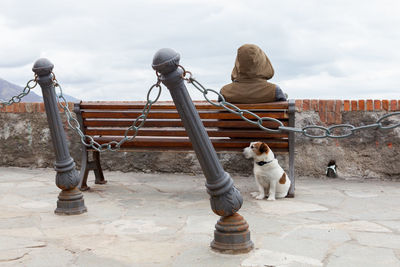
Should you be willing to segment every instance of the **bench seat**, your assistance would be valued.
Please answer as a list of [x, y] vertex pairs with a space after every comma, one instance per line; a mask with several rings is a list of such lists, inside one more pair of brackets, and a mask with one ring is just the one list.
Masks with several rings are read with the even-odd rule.
[[[294, 138], [293, 133], [269, 133], [262, 130], [256, 125], [247, 122], [237, 115], [203, 101], [193, 101], [208, 135], [216, 151], [239, 153], [253, 141], [261, 141], [267, 143], [275, 153], [289, 153], [289, 176], [294, 180]], [[119, 151], [193, 151], [191, 143], [183, 126], [182, 122], [173, 102], [169, 101], [161, 101], [152, 105], [151, 110], [143, 126], [138, 132], [137, 137], [131, 141], [124, 142]], [[114, 140], [119, 142], [124, 136], [126, 131], [132, 124], [137, 117], [141, 115], [146, 102], [117, 102], [96, 101], [76, 103], [74, 109], [84, 134], [93, 136], [94, 140], [100, 144], [104, 144]], [[234, 104], [242, 110], [246, 109], [262, 117], [271, 117], [280, 121], [286, 126], [294, 126], [295, 107], [293, 101], [279, 102], [255, 104]], [[88, 189], [86, 182], [89, 170], [95, 170], [96, 183], [105, 183], [101, 167], [99, 152], [83, 145], [83, 151], [80, 190]], [[264, 121], [263, 126], [274, 129], [278, 127], [278, 123], [271, 121]], [[89, 161], [88, 152], [93, 152], [93, 161]], [[256, 120], [253, 116], [246, 114], [245, 117], [251, 120]], [[132, 135], [134, 131], [129, 131], [128, 136]]]

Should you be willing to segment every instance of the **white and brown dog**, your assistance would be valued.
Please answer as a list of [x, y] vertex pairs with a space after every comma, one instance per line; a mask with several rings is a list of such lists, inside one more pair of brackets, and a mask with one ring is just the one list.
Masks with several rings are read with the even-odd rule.
[[259, 190], [259, 192], [255, 192], [251, 193], [252, 196], [259, 200], [266, 198], [266, 193], [268, 193], [268, 200], [274, 200], [277, 198], [283, 198], [287, 196], [291, 183], [288, 177], [285, 172], [279, 164], [273, 153], [266, 143], [258, 142], [252, 142], [249, 147], [246, 147], [243, 151], [244, 156], [248, 159], [253, 157], [254, 161], [254, 172], [255, 180]]

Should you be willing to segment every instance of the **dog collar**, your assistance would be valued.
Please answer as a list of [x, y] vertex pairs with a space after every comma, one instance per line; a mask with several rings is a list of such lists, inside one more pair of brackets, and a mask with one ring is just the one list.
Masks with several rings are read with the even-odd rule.
[[270, 163], [275, 159], [269, 161], [265, 162], [267, 161], [262, 161], [256, 162], [257, 165], [262, 166], [266, 164]]

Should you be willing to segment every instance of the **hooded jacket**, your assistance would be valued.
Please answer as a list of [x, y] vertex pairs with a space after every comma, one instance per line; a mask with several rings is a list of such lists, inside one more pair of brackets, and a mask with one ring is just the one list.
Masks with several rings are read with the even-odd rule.
[[245, 44], [238, 49], [236, 60], [231, 76], [232, 83], [225, 85], [221, 90], [221, 94], [224, 96], [225, 100], [231, 103], [261, 103], [277, 101], [276, 95], [278, 88], [281, 94], [280, 88], [276, 85], [267, 81], [272, 78], [274, 74], [274, 70], [267, 56], [258, 46], [251, 44]]

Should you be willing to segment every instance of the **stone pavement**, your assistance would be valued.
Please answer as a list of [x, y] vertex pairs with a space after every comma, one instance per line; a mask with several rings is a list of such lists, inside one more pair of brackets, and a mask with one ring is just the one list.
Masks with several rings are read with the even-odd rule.
[[250, 226], [251, 236], [256, 248], [248, 254], [236, 255], [219, 254], [211, 250], [209, 246], [218, 217], [212, 213], [204, 185], [205, 177], [176, 174], [157, 174], [104, 172], [109, 183], [105, 185], [94, 185], [90, 180], [91, 191], [83, 193], [88, 212], [82, 215], [68, 216], [55, 215], [54, 211], [59, 190], [54, 183], [55, 171], [50, 169], [3, 168], [0, 172], [0, 266], [206, 266], [249, 266], [336, 266], [341, 267], [352, 266], [400, 266], [400, 183], [385, 181], [367, 181], [332, 179], [318, 179], [302, 178], [297, 181], [296, 198], [272, 201], [256, 201], [249, 196], [256, 188], [252, 177], [234, 177], [235, 183], [244, 196], [244, 204], [240, 211]]

